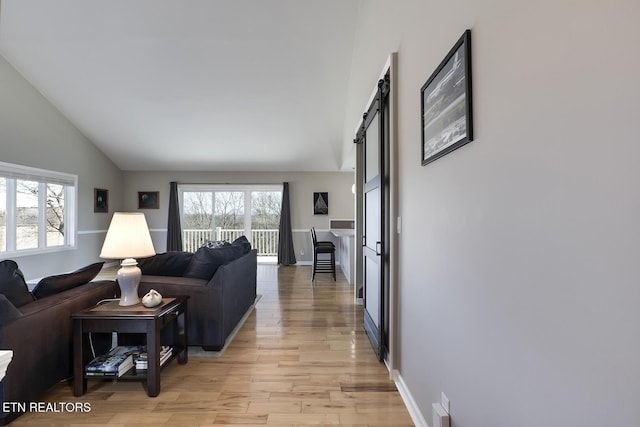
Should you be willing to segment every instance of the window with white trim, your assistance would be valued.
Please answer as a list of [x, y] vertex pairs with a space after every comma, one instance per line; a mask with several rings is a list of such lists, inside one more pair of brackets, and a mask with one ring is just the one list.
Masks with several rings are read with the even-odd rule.
[[75, 247], [76, 239], [77, 176], [69, 174], [0, 162], [0, 256], [5, 257], [11, 254], [23, 255], [63, 250]]
[[183, 249], [194, 252], [205, 242], [215, 240], [232, 241], [242, 235], [246, 236], [254, 248], [258, 250], [258, 256], [277, 256], [280, 214], [282, 195], [282, 185], [264, 184], [181, 184], [179, 189], [181, 220], [183, 231]]

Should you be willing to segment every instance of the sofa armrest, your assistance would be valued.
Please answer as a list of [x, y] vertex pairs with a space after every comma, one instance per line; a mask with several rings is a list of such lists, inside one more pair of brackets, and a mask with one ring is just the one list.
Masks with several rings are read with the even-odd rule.
[[188, 296], [187, 307], [187, 333], [189, 345], [211, 345], [220, 341], [222, 328], [219, 319], [223, 310], [222, 301], [222, 287], [211, 286], [208, 280], [202, 279], [179, 277], [142, 275], [139, 287], [139, 293], [141, 297], [153, 288], [165, 297]]
[[255, 292], [257, 268], [257, 250], [253, 249], [241, 257], [219, 267], [216, 272], [210, 280], [207, 286], [222, 286], [226, 283], [232, 282], [246, 284]]
[[209, 282], [209, 286], [219, 287], [222, 289], [223, 323], [222, 327], [224, 338], [228, 336], [242, 318], [251, 305], [254, 304], [256, 296], [257, 250], [253, 249], [241, 257], [220, 267]]
[[[72, 376], [72, 343], [73, 325], [71, 314], [92, 306], [102, 299], [114, 297], [117, 287], [114, 281], [95, 281], [24, 305], [18, 308], [20, 315], [0, 327], [0, 348], [13, 350], [14, 355], [5, 377], [0, 384], [0, 402], [24, 402], [35, 401], [48, 389], [60, 381]], [[0, 423], [4, 423], [18, 414], [5, 411], [4, 407], [0, 417]]]

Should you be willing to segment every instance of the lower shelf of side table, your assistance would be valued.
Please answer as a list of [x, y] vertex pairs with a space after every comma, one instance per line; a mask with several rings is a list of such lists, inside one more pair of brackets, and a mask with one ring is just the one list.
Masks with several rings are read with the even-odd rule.
[[[84, 378], [91, 380], [108, 380], [112, 381], [127, 380], [145, 380], [147, 377], [148, 369], [144, 369], [136, 368], [135, 365], [123, 374], [119, 376], [115, 375], [103, 375], [99, 373], [91, 374], [85, 371]], [[161, 362], [160, 369], [161, 371], [175, 359], [178, 358], [178, 363], [186, 363], [181, 358], [184, 348], [179, 346], [172, 346], [171, 355], [165, 360]]]

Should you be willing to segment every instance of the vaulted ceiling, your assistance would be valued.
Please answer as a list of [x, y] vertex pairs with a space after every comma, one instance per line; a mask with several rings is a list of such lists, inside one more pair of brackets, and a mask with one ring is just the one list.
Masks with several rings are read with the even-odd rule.
[[343, 159], [343, 135], [344, 121], [359, 0], [30, 0], [0, 0], [0, 54], [122, 170], [313, 171], [351, 170], [350, 159]]

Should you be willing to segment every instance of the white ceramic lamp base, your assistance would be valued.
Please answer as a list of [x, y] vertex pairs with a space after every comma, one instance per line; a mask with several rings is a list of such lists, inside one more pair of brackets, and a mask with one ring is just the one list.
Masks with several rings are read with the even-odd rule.
[[141, 276], [141, 270], [137, 266], [137, 261], [132, 258], [127, 258], [122, 261], [121, 266], [117, 273], [117, 280], [121, 291], [121, 295], [119, 305], [122, 306], [129, 306], [138, 304], [140, 301], [138, 294], [138, 287]]

